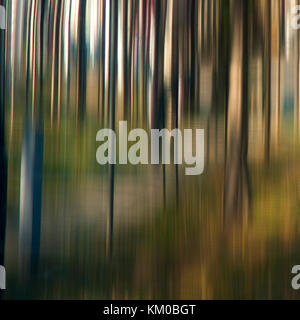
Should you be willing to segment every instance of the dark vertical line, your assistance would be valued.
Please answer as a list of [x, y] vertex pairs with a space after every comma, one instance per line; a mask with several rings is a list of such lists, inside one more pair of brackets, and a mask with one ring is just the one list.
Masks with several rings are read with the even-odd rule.
[[[110, 21], [110, 41], [113, 46], [110, 46], [110, 60], [111, 76], [110, 80], [111, 84], [110, 105], [110, 112], [111, 116], [110, 121], [111, 129], [115, 131], [115, 111], [116, 93], [115, 95], [116, 87], [117, 61], [117, 51], [118, 13], [118, 0], [111, 0]], [[115, 165], [111, 163], [110, 168], [110, 198], [109, 203], [110, 203], [109, 226], [109, 253], [110, 257], [112, 256], [113, 244], [113, 238], [114, 216], [114, 188], [115, 180], [114, 182], [115, 170]]]
[[44, 26], [45, 6], [45, 0], [42, 0], [41, 3], [41, 9], [40, 28], [40, 98], [39, 102], [40, 104], [39, 108], [40, 112], [40, 119], [42, 119], [43, 111], [42, 105], [43, 103], [43, 89], [44, 75], [43, 71], [44, 65]]
[[129, 93], [128, 92], [128, 0], [123, 0], [123, 7], [124, 5], [123, 12], [123, 41], [124, 45], [123, 52], [123, 59], [124, 77], [123, 81], [124, 81], [123, 85], [124, 93], [124, 108], [125, 118], [129, 117], [128, 116], [128, 112], [129, 108], [128, 104], [128, 97]]
[[243, 89], [242, 106], [243, 110], [242, 115], [243, 141], [242, 146], [243, 146], [242, 155], [243, 158], [247, 158], [248, 142], [247, 136], [248, 126], [248, 61], [249, 49], [248, 45], [249, 41], [248, 40], [249, 36], [248, 11], [248, 0], [245, 0], [243, 7], [243, 18], [244, 22], [243, 23]]
[[[225, 114], [225, 143], [224, 147], [225, 151], [225, 159], [227, 159], [228, 139], [228, 113], [229, 105], [228, 107], [229, 99], [229, 86], [230, 78], [229, 80], [230, 58], [231, 52], [230, 47], [225, 40], [230, 40], [227, 42], [231, 43], [230, 32], [226, 33], [226, 30], [230, 31], [232, 27], [231, 28], [230, 22], [227, 22], [227, 18], [226, 13], [230, 13], [230, 6], [229, 1], [223, 1], [221, 5], [221, 16], [222, 14], [221, 21], [221, 34], [220, 39], [221, 43], [220, 47], [226, 45], [224, 52], [226, 58], [221, 60], [224, 65], [224, 82]], [[223, 59], [223, 55], [218, 58], [222, 57]], [[225, 165], [226, 167], [226, 162]]]
[[101, 111], [103, 125], [104, 125], [105, 113], [105, 102], [106, 104], [105, 95], [105, 43], [106, 23], [106, 1], [108, 0], [102, 0], [102, 30], [101, 49], [101, 58], [102, 62], [101, 79], [102, 84], [101, 84], [102, 104], [102, 113]]
[[26, 115], [28, 111], [29, 101], [29, 90], [30, 72], [30, 66], [31, 68], [30, 61], [30, 42], [31, 32], [30, 23], [32, 12], [31, 7], [32, 9], [32, 4], [31, 2], [28, 6], [28, 10], [27, 29], [27, 34], [26, 38], [27, 44], [27, 60], [26, 79]]
[[54, 82], [54, 95], [53, 99], [55, 104], [57, 105], [53, 105], [53, 109], [57, 107], [58, 97], [58, 87], [59, 67], [59, 57], [58, 59], [60, 47], [59, 46], [59, 36], [60, 24], [61, 20], [60, 17], [62, 4], [60, 0], [57, 5], [57, 9], [55, 7], [55, 10], [57, 10], [57, 15], [54, 12], [54, 18], [55, 16], [54, 22], [55, 28], [54, 26], [55, 34], [53, 31], [54, 43], [54, 50], [53, 55], [54, 53], [53, 62], [51, 62], [55, 65], [51, 66], [55, 69], [52, 75]]
[[71, 31], [70, 33], [71, 25], [71, 11], [72, 5], [70, 2], [69, 11], [69, 15], [68, 20], [69, 18], [68, 25], [68, 47], [65, 49], [68, 50], [68, 57], [69, 61], [68, 62], [67, 81], [67, 110], [69, 110], [70, 106], [70, 94], [71, 80], [70, 75], [71, 77], [71, 46], [70, 42], [71, 38]]
[[[281, 86], [280, 82], [281, 76], [281, 26], [283, 23], [283, 22], [281, 18], [281, 12], [282, 6], [281, 8], [282, 2], [280, 1], [278, 1], [278, 75], [277, 79], [278, 83], [278, 90], [277, 94], [278, 104], [277, 106], [278, 110], [277, 109], [278, 115], [278, 122], [277, 127], [278, 133], [279, 135], [280, 121], [280, 106], [281, 90]], [[299, 40], [298, 43], [299, 45]]]
[[40, 33], [40, 94], [39, 107], [37, 110], [39, 111], [37, 127], [37, 130], [34, 134], [35, 144], [33, 170], [33, 199], [32, 226], [32, 253], [31, 270], [32, 274], [36, 274], [38, 270], [39, 259], [40, 253], [40, 244], [41, 222], [42, 198], [42, 185], [43, 163], [44, 140], [43, 125], [43, 75], [43, 56], [44, 34], [44, 26], [45, 4], [45, 0], [42, 0], [41, 5]]
[[141, 38], [142, 36], [141, 43], [141, 50], [140, 48], [141, 54], [141, 78], [142, 84], [141, 82], [142, 90], [142, 119], [145, 119], [146, 115], [146, 110], [145, 106], [146, 102], [145, 95], [146, 86], [145, 77], [145, 50], [146, 40], [145, 36], [146, 26], [146, 1], [142, 1], [141, 7], [142, 5], [141, 32]]
[[40, 251], [40, 239], [41, 227], [42, 193], [42, 187], [43, 165], [43, 161], [44, 139], [43, 128], [42, 124], [38, 124], [37, 131], [33, 133], [34, 135], [34, 141], [35, 145], [33, 157], [34, 160], [33, 165], [33, 188], [32, 225], [32, 241], [31, 264], [31, 273], [36, 274], [38, 270]]
[[[196, 55], [197, 51], [196, 49], [197, 19], [196, 4], [196, 0], [191, 0], [190, 3], [190, 13], [189, 11], [190, 17], [190, 37], [191, 45], [191, 64], [190, 71], [191, 69], [190, 80], [190, 104], [192, 104], [193, 105], [195, 96], [195, 78], [196, 74], [195, 70], [196, 60]], [[189, 106], [191, 107], [194, 108], [192, 107], [194, 106]]]
[[[247, 213], [250, 208], [251, 204], [251, 195], [250, 180], [248, 164], [248, 135], [249, 137], [248, 128], [249, 126], [248, 121], [249, 99], [249, 49], [249, 38], [250, 38], [249, 34], [250, 30], [249, 25], [249, 0], [244, 0], [243, 13], [244, 24], [243, 37], [243, 91], [242, 106], [243, 110], [242, 115], [242, 127], [241, 150], [242, 156], [241, 154], [242, 163], [241, 167], [242, 171], [240, 179], [241, 180], [240, 185], [241, 185], [240, 190], [242, 190], [242, 195], [241, 204], [244, 206], [243, 211], [245, 208]], [[245, 196], [248, 201], [245, 205], [244, 201]], [[270, 30], [271, 28], [271, 19], [270, 21]], [[271, 38], [271, 31], [270, 36]], [[247, 208], [244, 207], [247, 206]]]
[[[98, 61], [97, 69], [98, 67], [97, 73], [98, 71], [98, 84], [97, 89], [98, 93], [97, 110], [97, 121], [99, 121], [100, 109], [100, 100], [101, 92], [100, 88], [101, 82], [101, 49], [100, 40], [101, 36], [100, 34], [101, 26], [101, 22], [100, 25], [96, 26], [98, 27], [98, 36], [99, 34], [98, 43], [98, 50], [97, 52], [98, 56], [97, 63]], [[99, 5], [98, 10], [98, 18], [101, 17], [101, 9], [101, 5], [97, 4]], [[102, 21], [102, 20], [103, 19], [99, 20]]]
[[166, 209], [166, 165], [164, 164], [162, 165], [163, 171], [163, 201], [164, 209]]
[[86, 40], [85, 36], [86, 30], [86, 0], [80, 0], [79, 11], [79, 36], [78, 51], [79, 49], [78, 56], [78, 89], [77, 87], [78, 93], [78, 116], [81, 120], [85, 114], [86, 92]]
[[134, 38], [133, 40], [134, 30], [135, 8], [135, 0], [131, 0], [130, 11], [130, 20], [129, 39], [129, 43], [128, 62], [128, 74], [129, 76], [127, 80], [128, 80], [127, 86], [128, 96], [127, 95], [128, 100], [127, 104], [128, 116], [131, 116], [131, 111], [133, 100], [131, 96], [132, 94], [132, 62], [133, 50], [133, 46]]
[[281, 32], [282, 42], [281, 40], [283, 47], [281, 49], [283, 50], [284, 49], [285, 41], [285, 12], [286, 8], [285, 1], [287, 0], [281, 0], [281, 5], [282, 15], [281, 20], [282, 18], [281, 23]]
[[271, 121], [270, 116], [271, 118], [271, 30], [272, 32], [271, 25], [271, 16], [272, 0], [268, 0], [267, 15], [267, 22], [268, 26], [267, 27], [268, 33], [266, 36], [266, 49], [265, 53], [266, 65], [267, 70], [266, 71], [266, 88], [265, 111], [265, 150], [266, 162], [269, 163], [270, 159], [270, 137]]

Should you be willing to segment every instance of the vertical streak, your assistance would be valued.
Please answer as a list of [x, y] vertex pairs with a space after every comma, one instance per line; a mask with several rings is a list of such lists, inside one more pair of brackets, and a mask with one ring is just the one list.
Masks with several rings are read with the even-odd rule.
[[58, 11], [59, 1], [56, 1], [55, 3], [54, 16], [54, 20], [53, 22], [54, 26], [53, 31], [53, 43], [52, 56], [51, 83], [51, 127], [53, 124], [54, 111], [55, 97], [55, 91], [56, 83], [55, 79], [56, 61], [56, 56], [57, 36], [57, 21]]
[[[6, 38], [5, 30], [0, 30], [0, 169], [1, 167], [0, 174], [0, 265], [4, 265], [5, 249], [6, 227], [6, 220], [7, 198], [7, 162], [5, 148], [5, 83], [6, 79], [5, 72], [5, 50], [6, 45], [5, 36]], [[5, 0], [0, 0], [0, 5], [5, 6]]]
[[36, 0], [35, 4], [34, 15], [34, 28], [33, 35], [34, 33], [33, 40], [33, 53], [32, 51], [33, 57], [33, 61], [32, 65], [33, 69], [32, 74], [33, 78], [32, 83], [32, 117], [34, 116], [35, 106], [35, 95], [36, 89], [35, 91], [36, 85], [36, 69], [37, 43], [37, 28], [38, 12], [39, 0]]
[[[111, 44], [110, 49], [110, 63], [111, 75], [110, 79], [111, 84], [110, 105], [111, 112], [110, 125], [112, 130], [115, 130], [115, 113], [116, 91], [116, 86], [117, 64], [117, 49], [118, 19], [118, 0], [111, 0], [110, 25], [110, 40]], [[111, 163], [109, 177], [110, 175], [110, 198], [109, 202], [110, 206], [109, 223], [109, 233], [108, 231], [109, 239], [109, 254], [111, 258], [113, 247], [113, 237], [114, 215], [114, 180], [115, 168], [114, 164]], [[115, 147], [113, 151], [115, 153]]]
[[101, 46], [101, 87], [102, 103], [102, 107], [101, 105], [102, 110], [101, 114], [102, 116], [102, 120], [104, 123], [105, 115], [105, 102], [106, 104], [105, 95], [105, 70], [106, 70], [105, 66], [106, 56], [105, 58], [106, 48], [106, 9], [106, 0], [102, 0], [102, 21], [101, 19], [102, 26], [102, 30], [101, 35], [102, 33]]
[[78, 41], [77, 64], [78, 71], [77, 86], [77, 110], [78, 114], [77, 115], [79, 119], [82, 119], [85, 113], [86, 97], [86, 41], [85, 37], [86, 31], [86, 0], [80, 0], [79, 6], [78, 25]]
[[63, 41], [63, 35], [62, 37], [63, 29], [63, 21], [64, 15], [63, 15], [65, 8], [65, 2], [66, 1], [62, 0], [62, 4], [60, 10], [60, 19], [59, 36], [58, 55], [58, 113], [57, 117], [58, 121], [58, 127], [60, 122], [61, 106], [62, 84], [62, 61]]
[[272, 33], [271, 22], [271, 18], [272, 0], [268, 0], [267, 7], [267, 30], [268, 34], [266, 36], [265, 50], [266, 72], [266, 77], [265, 82], [266, 80], [265, 107], [265, 158], [267, 163], [269, 163], [270, 157], [270, 146], [271, 114], [271, 39]]

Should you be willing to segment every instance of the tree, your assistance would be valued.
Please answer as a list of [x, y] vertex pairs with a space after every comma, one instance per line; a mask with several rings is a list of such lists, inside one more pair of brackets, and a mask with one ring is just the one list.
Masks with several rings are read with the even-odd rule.
[[243, 1], [234, 1], [232, 5], [233, 24], [232, 27], [234, 31], [231, 42], [231, 56], [229, 82], [229, 88], [228, 107], [226, 125], [226, 148], [225, 171], [224, 198], [224, 217], [225, 223], [230, 222], [241, 212], [247, 215], [249, 204], [249, 188], [247, 162], [248, 144], [248, 48], [248, 0]]
[[[5, 147], [5, 30], [0, 30], [0, 265], [4, 265], [5, 247], [6, 223], [7, 195], [7, 163]], [[4, 6], [6, 1], [0, 0], [0, 5]]]

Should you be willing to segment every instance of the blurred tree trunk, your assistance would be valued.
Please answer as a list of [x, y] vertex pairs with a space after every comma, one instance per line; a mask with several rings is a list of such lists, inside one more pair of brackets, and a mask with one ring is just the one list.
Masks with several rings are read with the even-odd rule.
[[77, 87], [77, 104], [78, 118], [82, 120], [85, 114], [86, 94], [86, 39], [85, 35], [86, 31], [86, 0], [79, 0], [79, 10], [78, 17], [79, 15], [78, 28], [78, 42], [77, 65], [78, 70]]
[[249, 190], [247, 166], [248, 132], [247, 114], [248, 112], [248, 1], [236, 1], [232, 2], [232, 17], [233, 21], [232, 30], [231, 51], [230, 74], [227, 123], [227, 135], [224, 193], [224, 224], [232, 222], [238, 214], [242, 212], [247, 216], [249, 205]]
[[103, 124], [104, 126], [105, 112], [105, 106], [106, 102], [105, 97], [106, 92], [105, 91], [105, 74], [106, 70], [105, 63], [105, 51], [106, 43], [105, 45], [106, 33], [106, 8], [107, 8], [106, 4], [106, 0], [102, 0], [102, 22], [101, 51], [101, 68], [102, 66], [101, 73], [101, 88], [102, 104], [101, 109], [102, 107], [102, 112], [101, 112]]
[[[300, 78], [300, 54], [299, 32], [297, 32], [295, 38], [294, 60], [295, 70], [296, 71], [294, 77], [294, 123], [295, 131], [296, 136], [299, 136], [300, 130]], [[297, 0], [296, 3], [298, 5], [300, 4], [300, 0]]]
[[69, 7], [68, 16], [69, 14], [68, 21], [67, 30], [68, 30], [67, 34], [68, 38], [68, 44], [67, 48], [64, 49], [68, 51], [68, 59], [67, 78], [67, 105], [68, 111], [70, 108], [70, 104], [71, 86], [71, 57], [70, 59], [71, 53], [71, 30], [71, 11], [72, 7], [71, 3], [69, 3]]
[[[7, 163], [5, 145], [5, 79], [5, 43], [5, 30], [0, 30], [0, 265], [4, 265], [5, 247], [6, 223], [7, 196]], [[0, 5], [5, 6], [5, 0], [0, 0]]]
[[[275, 135], [276, 149], [278, 149], [279, 141], [280, 121], [280, 117], [281, 95], [281, 84], [280, 86], [281, 78], [281, 26], [283, 22], [281, 18], [282, 18], [281, 12], [282, 8], [282, 2], [278, 0], [278, 6], [277, 8], [278, 12], [278, 16], [277, 37], [277, 56], [278, 54], [277, 61], [277, 71], [276, 92], [276, 99], [275, 120]], [[298, 40], [298, 44], [299, 46], [299, 42]]]
[[123, 0], [123, 70], [123, 79], [124, 99], [124, 113], [126, 118], [128, 117], [129, 113], [129, 102], [128, 98], [129, 96], [128, 87], [129, 89], [128, 82], [128, 0]]
[[64, 45], [63, 33], [64, 23], [65, 0], [61, 0], [61, 5], [59, 17], [59, 28], [58, 51], [58, 97], [57, 101], [58, 107], [57, 105], [58, 112], [57, 116], [58, 122], [58, 124], [60, 124], [61, 112], [62, 96], [63, 66], [63, 51], [65, 50]]
[[134, 36], [133, 38], [134, 32], [134, 24], [136, 12], [136, 2], [135, 0], [131, 0], [130, 3], [130, 16], [129, 37], [129, 46], [128, 50], [127, 79], [127, 109], [129, 113], [128, 115], [131, 115], [132, 118], [132, 110], [133, 96], [132, 98], [133, 92], [133, 74], [132, 70], [133, 58], [134, 52], [133, 54], [134, 42]]
[[217, 103], [216, 107], [218, 108], [219, 105], [225, 105], [225, 110], [229, 109], [228, 108], [229, 78], [230, 56], [230, 40], [231, 36], [230, 29], [230, 21], [229, 17], [230, 7], [230, 0], [222, 0], [220, 6], [220, 29], [219, 42], [218, 59], [217, 57], [219, 63], [217, 88], [215, 93], [217, 97], [216, 98]]
[[[25, 113], [21, 159], [20, 196], [20, 222], [19, 249], [21, 273], [20, 273], [22, 280], [25, 280], [28, 274], [37, 272], [38, 268], [40, 249], [41, 215], [42, 203], [42, 186], [43, 164], [43, 149], [44, 141], [43, 118], [43, 98], [44, 76], [43, 72], [44, 38], [44, 27], [45, 1], [42, 0], [39, 7], [35, 11], [34, 15], [40, 15], [39, 26], [35, 32], [39, 31], [39, 39], [35, 43], [35, 48], [32, 48], [33, 52], [29, 51], [29, 55], [34, 55], [34, 63], [39, 62], [39, 85], [40, 85], [38, 106], [31, 108], [36, 112], [32, 115], [27, 103]], [[31, 70], [27, 68], [27, 74]], [[26, 90], [29, 90], [29, 82]], [[39, 56], [36, 55], [39, 51]]]
[[179, 78], [179, 0], [173, 0], [173, 7], [172, 30], [172, 55], [171, 60], [172, 58], [171, 79], [172, 104], [172, 122], [174, 123], [174, 127], [178, 129], [178, 112]]
[[267, 163], [269, 163], [270, 157], [270, 143], [271, 135], [270, 137], [271, 131], [271, 41], [272, 31], [271, 24], [272, 26], [271, 20], [272, 0], [268, 0], [266, 9], [267, 19], [267, 24], [265, 36], [264, 59], [264, 70], [265, 74], [264, 81], [265, 86], [264, 95], [264, 106], [265, 128], [265, 159]]
[[[109, 77], [109, 98], [110, 120], [110, 128], [115, 131], [116, 101], [116, 84], [117, 80], [118, 60], [117, 52], [118, 46], [118, 0], [110, 0], [110, 33], [109, 37], [110, 45], [109, 59], [110, 61], [109, 66], [110, 70]], [[115, 181], [115, 166], [111, 163], [109, 172], [110, 184], [110, 188], [109, 203], [110, 209], [108, 223], [107, 243], [109, 256], [111, 257], [113, 248], [113, 238], [114, 216], [114, 203]]]
[[19, 244], [21, 275], [22, 278], [26, 277], [30, 272], [36, 272], [37, 268], [40, 244], [40, 229], [41, 219], [42, 177], [43, 155], [43, 128], [33, 123], [30, 115], [26, 112], [23, 134], [23, 140], [21, 161], [20, 198], [20, 227]]
[[197, 48], [198, 40], [198, 1], [196, 0], [191, 0], [190, 3], [190, 24], [191, 46], [191, 64], [190, 68], [191, 72], [190, 77], [190, 92], [191, 108], [195, 109], [194, 108], [194, 102], [196, 101], [195, 97], [196, 89], [195, 87], [197, 82], [196, 79], [197, 75], [196, 70], [198, 70], [198, 52]]
[[52, 56], [51, 67], [51, 122], [53, 121], [54, 117], [55, 104], [57, 103], [58, 99], [58, 77], [59, 61], [58, 57], [59, 53], [59, 39], [60, 19], [61, 5], [61, 1], [56, 1], [54, 7], [53, 32]]
[[165, 32], [166, 10], [166, 0], [153, 0], [154, 9], [155, 25], [154, 36], [155, 42], [154, 47], [154, 56], [153, 79], [152, 102], [152, 123], [155, 128], [159, 128], [164, 125], [165, 119], [165, 107], [164, 84], [164, 52]]
[[[179, 16], [180, 0], [173, 0], [172, 35], [172, 56], [171, 81], [172, 103], [172, 127], [179, 128], [179, 36], [180, 32], [179, 27]], [[175, 164], [175, 169], [176, 191], [176, 203], [178, 207], [179, 201], [179, 183], [178, 164]], [[163, 164], [163, 171], [164, 179], [163, 183], [164, 191], [164, 200], [166, 197], [166, 184], [165, 171], [165, 167]]]
[[140, 6], [140, 25], [139, 29], [140, 39], [140, 55], [139, 53], [140, 59], [140, 84], [139, 82], [140, 89], [139, 93], [140, 97], [139, 100], [140, 116], [141, 122], [142, 122], [146, 115], [145, 100], [145, 47], [146, 39], [145, 35], [146, 29], [146, 1], [141, 1]]

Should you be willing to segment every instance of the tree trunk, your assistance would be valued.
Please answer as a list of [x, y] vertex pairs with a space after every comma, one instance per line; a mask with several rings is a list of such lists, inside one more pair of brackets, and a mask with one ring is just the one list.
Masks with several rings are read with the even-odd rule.
[[232, 10], [233, 12], [233, 24], [232, 29], [234, 32], [232, 36], [231, 50], [230, 76], [228, 105], [226, 158], [225, 167], [224, 202], [224, 223], [230, 223], [242, 212], [247, 216], [249, 204], [249, 193], [247, 163], [248, 135], [248, 125], [247, 121], [248, 105], [248, 11], [248, 1], [234, 1]]
[[[5, 30], [0, 30], [0, 169], [1, 167], [0, 174], [0, 265], [4, 265], [5, 247], [6, 223], [7, 194], [7, 163], [5, 147], [5, 50]], [[0, 0], [0, 4], [4, 7], [5, 1], [4, 0]]]

